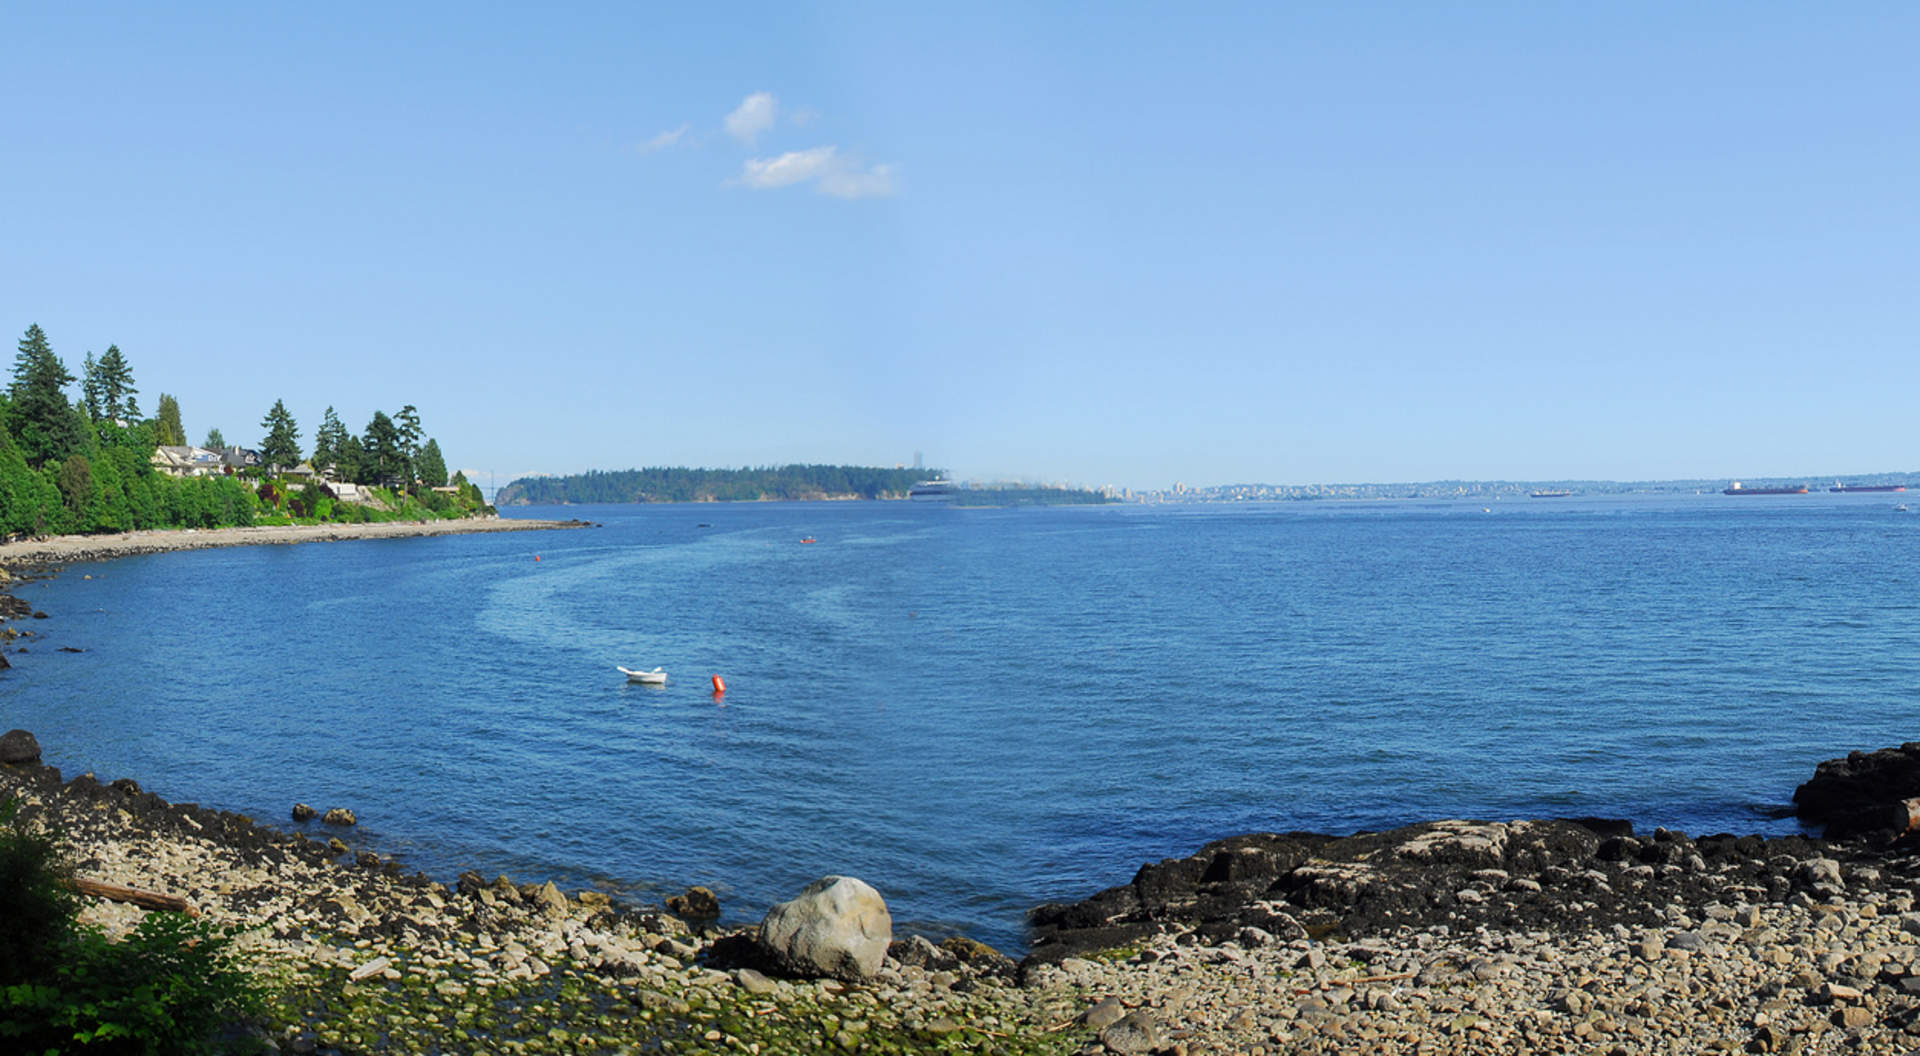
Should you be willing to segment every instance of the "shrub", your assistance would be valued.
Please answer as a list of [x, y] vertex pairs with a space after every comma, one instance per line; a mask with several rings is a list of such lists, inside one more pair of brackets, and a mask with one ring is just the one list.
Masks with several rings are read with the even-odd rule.
[[53, 968], [58, 952], [72, 934], [76, 900], [67, 884], [70, 874], [51, 837], [22, 830], [15, 822], [16, 803], [0, 804], [0, 987], [45, 976]]
[[0, 1050], [41, 1054], [84, 1052], [165, 1056], [219, 1052], [217, 1033], [225, 1025], [260, 1013], [265, 998], [233, 948], [231, 931], [169, 912], [152, 912], [120, 942], [109, 941], [98, 929], [76, 924], [76, 900], [67, 887], [69, 874], [50, 835], [28, 832], [14, 824], [11, 805], [0, 812]]

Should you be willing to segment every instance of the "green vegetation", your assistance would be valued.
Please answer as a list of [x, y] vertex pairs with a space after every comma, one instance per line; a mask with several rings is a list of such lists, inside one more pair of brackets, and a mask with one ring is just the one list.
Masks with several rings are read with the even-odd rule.
[[161, 1056], [215, 1052], [217, 1032], [230, 1023], [259, 1014], [265, 1007], [264, 992], [234, 953], [231, 932], [169, 912], [150, 913], [132, 932], [117, 942], [76, 920], [77, 901], [69, 889], [70, 872], [51, 836], [26, 830], [16, 819], [13, 803], [0, 808], [0, 945], [0, 1046], [9, 1052], [40, 1053], [102, 1052]]
[[[70, 401], [65, 389], [76, 380], [53, 351], [45, 333], [34, 324], [20, 340], [11, 384], [0, 398], [0, 535], [72, 534], [172, 527], [203, 528], [272, 524], [456, 518], [491, 512], [478, 488], [456, 475], [454, 492], [432, 490], [446, 485], [446, 464], [437, 442], [427, 439], [422, 447], [418, 412], [409, 404], [400, 414], [401, 426], [377, 411], [364, 440], [349, 435], [330, 407], [317, 438], [313, 466], [340, 480], [373, 487], [370, 502], [343, 502], [326, 484], [287, 478], [301, 468], [297, 423], [279, 399], [266, 414], [259, 466], [227, 463], [194, 467], [195, 476], [170, 476], [153, 465], [157, 447], [186, 445], [178, 398], [162, 393], [154, 419], [140, 419], [132, 370], [116, 344], [100, 357], [87, 356], [80, 401]], [[206, 448], [228, 450], [219, 429], [211, 429]]]
[[790, 500], [903, 498], [915, 482], [937, 475], [937, 471], [853, 466], [795, 464], [778, 467], [727, 469], [655, 468], [589, 472], [561, 477], [527, 477], [514, 481], [496, 494], [496, 503], [503, 505], [537, 505], [542, 504]]
[[261, 444], [260, 455], [262, 461], [270, 470], [295, 468], [301, 461], [301, 453], [298, 442], [298, 430], [294, 418], [285, 407], [283, 401], [277, 399], [260, 425], [267, 433]]

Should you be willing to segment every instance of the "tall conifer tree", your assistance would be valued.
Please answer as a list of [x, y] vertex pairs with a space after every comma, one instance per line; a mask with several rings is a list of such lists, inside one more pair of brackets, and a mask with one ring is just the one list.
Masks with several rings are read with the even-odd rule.
[[10, 391], [12, 423], [29, 464], [37, 466], [50, 460], [63, 458], [83, 445], [85, 436], [83, 424], [73, 405], [68, 402], [64, 389], [75, 380], [51, 349], [44, 332], [35, 324], [30, 326], [19, 343]]
[[111, 345], [100, 358], [96, 367], [103, 409], [108, 418], [136, 419], [138, 414], [133, 397], [137, 391], [131, 370], [117, 345]]
[[281, 400], [277, 400], [261, 423], [267, 434], [262, 442], [261, 458], [270, 471], [276, 469], [284, 470], [297, 466], [301, 458], [296, 422]]
[[349, 434], [332, 406], [328, 406], [324, 413], [322, 423], [316, 432], [312, 461], [315, 470], [323, 472], [330, 466], [338, 467], [343, 477], [351, 477], [351, 469], [344, 464], [347, 453], [347, 442]]
[[447, 466], [436, 440], [429, 437], [421, 450], [416, 465], [420, 481], [431, 487], [445, 486], [447, 482]]
[[186, 436], [177, 399], [170, 394], [160, 393], [155, 425], [155, 443], [161, 446], [183, 446], [187, 444]]

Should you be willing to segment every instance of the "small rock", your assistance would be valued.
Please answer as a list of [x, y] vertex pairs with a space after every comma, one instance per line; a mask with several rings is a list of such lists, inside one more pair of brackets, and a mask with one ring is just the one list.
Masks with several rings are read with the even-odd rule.
[[390, 967], [391, 963], [388, 957], [377, 957], [353, 969], [349, 974], [349, 979], [356, 982], [381, 973]]
[[1843, 885], [1840, 863], [1832, 858], [1817, 857], [1802, 862], [1795, 871], [1795, 879], [1808, 887], [1828, 886], [1839, 887]]
[[318, 812], [312, 807], [304, 803], [297, 803], [292, 807], [291, 817], [296, 822], [306, 822], [318, 816]]
[[1863, 995], [1862, 991], [1854, 987], [1835, 983], [1826, 983], [1819, 988], [1819, 996], [1827, 1002], [1836, 1004], [1861, 1002]]
[[569, 911], [569, 904], [567, 899], [554, 882], [550, 881], [536, 889], [532, 901], [551, 916], [565, 916]]
[[750, 968], [742, 968], [736, 970], [734, 974], [735, 980], [741, 988], [754, 995], [764, 995], [774, 992], [776, 985], [773, 981], [761, 973]]
[[326, 811], [322, 819], [325, 824], [340, 826], [352, 826], [357, 824], [357, 818], [352, 810], [342, 807], [335, 807]]
[[716, 895], [709, 889], [703, 886], [695, 886], [689, 888], [684, 894], [670, 897], [666, 900], [666, 906], [669, 911], [686, 918], [707, 919], [717, 917], [722, 909]]
[[1115, 997], [1106, 997], [1089, 1008], [1081, 1017], [1084, 1024], [1095, 1031], [1100, 1031], [1124, 1018], [1127, 1012]]
[[1136, 1056], [1152, 1052], [1161, 1046], [1157, 1026], [1152, 1016], [1145, 1009], [1134, 1011], [1100, 1031], [1100, 1040], [1110, 1051], [1125, 1056]]

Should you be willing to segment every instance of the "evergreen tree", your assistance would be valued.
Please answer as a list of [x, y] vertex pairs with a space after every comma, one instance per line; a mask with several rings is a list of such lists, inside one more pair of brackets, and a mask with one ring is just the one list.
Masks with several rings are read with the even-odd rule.
[[83, 364], [82, 387], [83, 399], [90, 417], [98, 422], [105, 412], [104, 386], [100, 375], [99, 364], [89, 350]]
[[447, 466], [435, 439], [429, 438], [422, 449], [416, 464], [419, 479], [425, 484], [432, 487], [439, 487], [447, 485]]
[[215, 427], [210, 429], [201, 446], [210, 450], [224, 452], [226, 448], [224, 438], [220, 429]]
[[96, 365], [102, 408], [108, 418], [138, 419], [138, 412], [133, 397], [137, 390], [134, 386], [132, 373], [117, 345], [110, 345]]
[[35, 324], [30, 326], [20, 341], [10, 391], [10, 423], [19, 440], [30, 465], [40, 465], [50, 460], [59, 459], [83, 446], [84, 434], [81, 421], [65, 395], [64, 388], [75, 380], [51, 349], [44, 332]]
[[401, 448], [400, 431], [393, 421], [383, 412], [376, 410], [365, 431], [362, 441], [362, 459], [359, 469], [358, 482], [384, 486], [399, 481], [406, 468], [404, 455]]
[[360, 438], [348, 433], [335, 448], [337, 475], [338, 479], [358, 483], [367, 483], [367, 475], [362, 471], [367, 459]]
[[76, 527], [85, 528], [85, 516], [91, 503], [94, 489], [92, 467], [85, 455], [76, 453], [63, 460], [58, 478], [58, 485], [68, 508], [76, 519]]
[[342, 465], [349, 434], [331, 406], [327, 406], [323, 416], [323, 421], [315, 435], [315, 446], [312, 457], [312, 463], [317, 472], [325, 472], [329, 466], [335, 466], [343, 479], [351, 476]]
[[261, 459], [270, 471], [291, 468], [299, 464], [301, 456], [298, 441], [298, 430], [294, 419], [286, 409], [282, 400], [278, 398], [260, 425], [268, 432], [262, 442]]
[[137, 404], [137, 400], [129, 394], [124, 407], [122, 417], [129, 422], [138, 423], [142, 416]]
[[403, 463], [406, 482], [410, 484], [419, 476], [417, 464], [419, 459], [422, 430], [418, 412], [413, 405], [407, 404], [394, 417], [398, 435], [398, 445]]
[[156, 444], [163, 446], [182, 446], [187, 444], [186, 434], [182, 423], [179, 405], [176, 397], [161, 392], [156, 416], [155, 431]]

